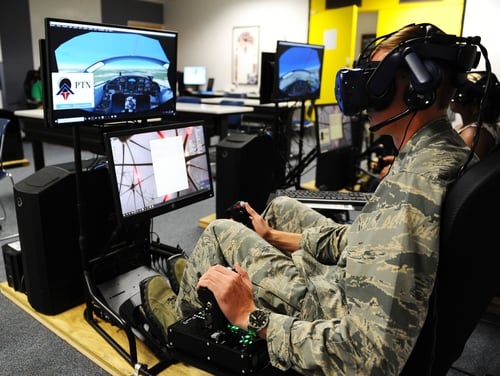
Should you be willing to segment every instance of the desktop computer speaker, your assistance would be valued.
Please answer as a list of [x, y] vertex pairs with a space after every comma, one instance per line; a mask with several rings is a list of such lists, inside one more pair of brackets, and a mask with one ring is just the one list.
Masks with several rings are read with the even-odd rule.
[[273, 140], [268, 134], [255, 134], [235, 133], [229, 135], [216, 145], [216, 182], [215, 193], [217, 218], [224, 218], [226, 209], [239, 200], [247, 201], [256, 211], [260, 212], [265, 208], [269, 195], [276, 187], [277, 183], [284, 173], [280, 172], [277, 153]]
[[[85, 294], [82, 259], [80, 249], [80, 224], [76, 196], [75, 174], [73, 162], [61, 165], [47, 166], [15, 184], [14, 193], [26, 293], [30, 304], [34, 309], [42, 313], [52, 315], [62, 312], [83, 302]], [[81, 195], [83, 199], [80, 206], [84, 208], [86, 225], [88, 257], [94, 257], [93, 252], [99, 252], [115, 225], [115, 217], [113, 209], [109, 176], [106, 168], [94, 169], [83, 168], [81, 179]]]

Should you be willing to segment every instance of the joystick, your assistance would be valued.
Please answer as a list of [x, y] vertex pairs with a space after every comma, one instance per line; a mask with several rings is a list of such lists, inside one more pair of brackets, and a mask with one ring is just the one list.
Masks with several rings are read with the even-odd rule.
[[237, 201], [237, 202], [228, 208], [225, 213], [225, 217], [229, 219], [232, 219], [245, 225], [250, 228], [254, 228], [252, 226], [251, 220], [245, 208], [245, 202], [243, 201]]
[[261, 370], [266, 374], [264, 370], [269, 364], [269, 357], [266, 341], [253, 333], [245, 331], [233, 325], [227, 320], [219, 307], [214, 295], [207, 287], [200, 287], [197, 291], [198, 297], [202, 305], [202, 310], [195, 313], [191, 316], [186, 317], [168, 327], [168, 347], [175, 351], [181, 360], [186, 356], [185, 361], [191, 362], [194, 358], [198, 359], [195, 364], [202, 367], [206, 361], [205, 369], [214, 374], [221, 374], [221, 369], [240, 375], [255, 374]]
[[203, 305], [203, 309], [205, 316], [204, 324], [205, 328], [211, 331], [216, 331], [223, 330], [227, 329], [228, 322], [221, 310], [216, 300], [214, 295], [211, 290], [206, 287], [200, 287], [197, 291], [198, 297]]

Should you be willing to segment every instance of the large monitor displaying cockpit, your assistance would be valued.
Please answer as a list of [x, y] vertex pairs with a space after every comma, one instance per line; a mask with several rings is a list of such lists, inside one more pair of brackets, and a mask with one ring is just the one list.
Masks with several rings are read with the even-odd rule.
[[178, 34], [172, 31], [156, 30], [47, 18], [45, 22], [45, 49], [41, 51], [42, 81], [45, 86], [44, 110], [48, 125], [55, 127], [80, 124], [102, 124], [144, 120], [150, 118], [164, 118], [175, 114], [177, 58], [177, 44]]
[[273, 102], [315, 99], [320, 97], [322, 71], [324, 51], [325, 47], [322, 45], [318, 45], [303, 43], [278, 40], [276, 49], [273, 90], [272, 98]]

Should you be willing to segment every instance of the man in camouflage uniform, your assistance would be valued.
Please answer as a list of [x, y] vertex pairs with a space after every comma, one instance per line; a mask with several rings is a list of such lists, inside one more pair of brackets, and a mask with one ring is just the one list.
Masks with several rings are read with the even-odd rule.
[[[248, 203], [244, 206], [251, 218], [254, 231], [235, 221], [223, 219], [214, 220], [204, 231], [187, 263], [177, 299], [178, 315], [185, 318], [201, 308], [196, 291], [199, 286], [208, 287], [214, 294], [220, 307], [229, 321], [243, 329], [248, 329], [250, 313], [259, 307], [269, 311], [267, 325], [257, 334], [266, 339], [272, 366], [283, 370], [292, 369], [306, 375], [396, 375], [400, 373], [415, 344], [426, 317], [430, 294], [433, 288], [438, 264], [440, 209], [448, 185], [456, 179], [470, 152], [448, 121], [446, 111], [454, 91], [448, 74], [444, 74], [434, 102], [386, 124], [378, 133], [391, 135], [399, 152], [388, 175], [381, 181], [374, 195], [351, 225], [339, 224], [298, 202], [286, 197], [276, 197], [260, 216]], [[409, 106], [404, 99], [409, 80], [408, 72], [402, 65], [394, 75], [395, 87], [394, 97], [387, 107], [375, 110], [368, 108], [370, 123], [376, 124], [401, 112]], [[401, 30], [380, 43], [370, 55], [371, 60], [380, 61], [403, 41], [423, 35], [423, 27], [419, 25]]]

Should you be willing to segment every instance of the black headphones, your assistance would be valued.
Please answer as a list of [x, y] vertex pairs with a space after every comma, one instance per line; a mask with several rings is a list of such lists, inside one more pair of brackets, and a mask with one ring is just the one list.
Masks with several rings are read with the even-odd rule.
[[389, 38], [397, 31], [375, 39], [365, 48], [356, 62], [353, 69], [342, 69], [337, 73], [335, 89], [336, 98], [342, 111], [346, 115], [354, 115], [369, 108], [379, 110], [387, 107], [393, 101], [395, 90], [395, 74], [401, 67], [407, 67], [409, 74], [409, 86], [404, 95], [404, 99], [410, 110], [414, 111], [426, 108], [433, 104], [436, 98], [436, 90], [442, 80], [442, 74], [439, 62], [446, 62], [457, 72], [454, 84], [458, 86], [465, 80], [466, 72], [477, 65], [481, 55], [477, 50], [480, 41], [480, 37], [465, 38], [447, 34], [432, 24], [418, 24], [417, 27], [424, 29], [423, 36], [405, 41], [395, 48], [380, 62], [369, 61], [375, 46], [375, 42]]
[[485, 122], [493, 124], [497, 122], [500, 112], [500, 83], [494, 73], [490, 73], [487, 71], [471, 71], [467, 76], [467, 78], [462, 86], [458, 88], [452, 101], [452, 102], [463, 105], [476, 104], [480, 111], [480, 119]]
[[[467, 77], [467, 78], [461, 87], [458, 88], [452, 100], [453, 102], [461, 104], [467, 104], [471, 103], [475, 101], [479, 102], [482, 98], [486, 89], [487, 80], [487, 72], [481, 71], [471, 72], [469, 73], [478, 77], [477, 81], [473, 81]], [[499, 85], [495, 75], [492, 72], [491, 76], [492, 82], [492, 89], [495, 90]]]

